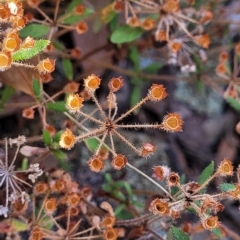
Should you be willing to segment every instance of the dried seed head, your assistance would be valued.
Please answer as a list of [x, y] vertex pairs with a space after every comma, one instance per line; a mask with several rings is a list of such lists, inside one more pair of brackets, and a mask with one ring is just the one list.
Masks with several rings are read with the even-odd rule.
[[221, 176], [232, 176], [234, 172], [233, 171], [233, 166], [231, 161], [226, 158], [220, 163], [220, 164], [217, 170], [217, 173]]
[[168, 203], [161, 200], [162, 199], [156, 198], [158, 199], [153, 200], [150, 205], [149, 210], [151, 212], [155, 215], [157, 214], [162, 215], [169, 215], [170, 211], [170, 209]]
[[101, 225], [105, 228], [112, 228], [114, 226], [116, 219], [114, 216], [108, 215], [102, 220]]
[[180, 178], [178, 174], [174, 172], [172, 172], [168, 175], [167, 180], [167, 186], [168, 186], [170, 187], [179, 185], [180, 181]]
[[7, 35], [3, 41], [2, 49], [7, 52], [13, 52], [19, 50], [21, 42], [21, 40], [18, 35], [18, 34], [14, 32], [12, 33], [7, 34]]
[[54, 136], [56, 133], [56, 129], [54, 125], [52, 125], [48, 124], [45, 128], [46, 132], [47, 130], [51, 136]]
[[12, 63], [12, 57], [10, 52], [0, 52], [0, 71], [4, 71], [10, 67]]
[[172, 41], [174, 42], [170, 42], [169, 45], [170, 48], [173, 53], [178, 53], [182, 48], [182, 43], [178, 42], [174, 41], [176, 42]]
[[176, 211], [172, 209], [171, 208], [170, 215], [172, 219], [180, 218], [181, 216], [180, 212], [178, 211]]
[[73, 113], [75, 113], [79, 111], [79, 109], [84, 105], [82, 104], [84, 99], [77, 94], [70, 94], [67, 98], [66, 102], [66, 106], [69, 111]]
[[238, 200], [240, 200], [240, 185], [237, 185], [235, 190], [229, 192], [229, 195], [234, 198]]
[[12, 24], [13, 28], [19, 31], [20, 30], [25, 27], [27, 20], [26, 21], [25, 17], [21, 16], [16, 16], [13, 21]]
[[54, 191], [63, 192], [66, 190], [66, 186], [64, 181], [61, 179], [57, 179], [52, 187], [53, 192]]
[[222, 51], [219, 56], [219, 61], [222, 62], [226, 62], [228, 60], [229, 56], [228, 52], [226, 51]]
[[43, 182], [39, 182], [35, 185], [34, 190], [34, 194], [38, 195], [43, 194], [44, 194], [48, 191], [49, 187], [47, 183]]
[[173, 113], [166, 115], [163, 120], [161, 127], [163, 130], [171, 132], [175, 132], [182, 131], [183, 120], [182, 120], [180, 115], [177, 113]]
[[120, 0], [116, 0], [118, 1], [115, 1], [113, 5], [113, 9], [118, 12], [123, 10], [124, 9], [124, 5], [122, 1]]
[[200, 21], [201, 24], [205, 24], [211, 21], [213, 17], [213, 13], [211, 11], [207, 10], [203, 11], [202, 15], [202, 19]]
[[162, 180], [168, 176], [170, 172], [170, 168], [166, 166], [155, 166], [153, 169], [153, 173], [152, 177], [156, 178], [158, 180]]
[[163, 85], [159, 84], [152, 84], [151, 88], [149, 89], [148, 96], [151, 99], [149, 100], [156, 101], [160, 101], [164, 99], [167, 95], [166, 90]]
[[51, 199], [46, 199], [44, 203], [44, 208], [46, 213], [51, 215], [56, 210], [57, 206], [57, 199], [55, 198], [49, 198]]
[[[71, 207], [70, 210], [70, 216], [79, 216], [80, 211], [78, 207]], [[65, 213], [68, 214], [68, 213], [69, 212]]]
[[153, 19], [148, 18], [146, 19], [141, 23], [141, 27], [145, 30], [148, 31], [153, 29], [154, 28], [156, 23], [155, 22]]
[[184, 186], [185, 191], [191, 194], [195, 192], [200, 186], [200, 184], [196, 182], [192, 181], [193, 182], [189, 182], [186, 184]]
[[29, 23], [33, 21], [34, 17], [34, 16], [31, 12], [27, 12], [24, 16], [25, 20], [26, 18], [26, 23]]
[[29, 108], [25, 108], [24, 110], [23, 108], [22, 115], [25, 119], [26, 118], [30, 119], [34, 119], [34, 117], [35, 111], [33, 109]]
[[88, 198], [92, 193], [92, 192], [91, 188], [87, 187], [83, 187], [81, 190], [81, 194], [84, 198]]
[[29, 240], [42, 240], [43, 239], [43, 235], [42, 231], [38, 228], [37, 227], [33, 229], [30, 234]]
[[105, 229], [103, 236], [105, 240], [117, 240], [118, 236], [118, 231], [119, 233], [118, 229], [112, 228], [109, 228]]
[[85, 8], [82, 4], [78, 4], [75, 8], [74, 10], [75, 14], [80, 15], [82, 15], [84, 13], [85, 9]]
[[74, 48], [70, 50], [70, 56], [74, 58], [79, 59], [82, 53], [80, 49], [78, 48]]
[[220, 226], [220, 222], [218, 221], [218, 217], [216, 216], [211, 216], [205, 219], [201, 219], [202, 224], [204, 228], [204, 229], [211, 230], [219, 227]]
[[27, 37], [24, 41], [21, 46], [21, 48], [28, 49], [30, 49], [34, 47], [36, 42], [36, 40], [30, 37]]
[[68, 83], [64, 86], [63, 91], [66, 93], [74, 93], [78, 92], [78, 91], [80, 84], [76, 82], [72, 81]]
[[141, 24], [140, 20], [138, 18], [134, 17], [131, 17], [127, 19], [127, 24], [128, 24], [133, 27], [139, 27]]
[[155, 35], [156, 42], [157, 41], [167, 41], [167, 35], [166, 31], [162, 30], [158, 31], [157, 31]]
[[41, 81], [43, 82], [41, 83], [48, 83], [52, 81], [53, 79], [53, 78], [50, 73], [41, 73], [39, 76]]
[[82, 22], [78, 23], [75, 27], [75, 31], [76, 30], [78, 34], [82, 34], [86, 32], [88, 30], [88, 26], [87, 26], [86, 22]]
[[2, 4], [0, 4], [0, 21], [3, 22], [8, 21], [10, 17], [10, 11], [8, 7]]
[[84, 82], [85, 90], [89, 92], [93, 92], [98, 88], [99, 88], [101, 81], [101, 79], [97, 76], [94, 74], [92, 74], [89, 76], [85, 79], [84, 78]]
[[208, 34], [203, 34], [205, 35], [196, 36], [195, 39], [196, 43], [200, 45], [200, 46], [204, 48], [208, 48], [210, 43], [210, 39]]
[[74, 145], [75, 143], [75, 137], [72, 132], [68, 129], [66, 129], [62, 134], [60, 138], [60, 142], [59, 143], [60, 147], [70, 150]]
[[75, 193], [70, 193], [72, 194], [68, 194], [67, 197], [67, 202], [68, 206], [72, 207], [76, 207], [80, 202], [81, 198], [79, 194]]
[[52, 52], [55, 48], [53, 44], [51, 43], [47, 45], [47, 46], [44, 50], [44, 52], [49, 53], [47, 52]]
[[115, 92], [121, 89], [124, 85], [124, 79], [121, 77], [115, 78], [117, 77], [113, 77], [109, 82], [108, 86], [110, 91], [113, 92]]
[[50, 73], [54, 71], [55, 69], [55, 60], [52, 60], [48, 58], [44, 59], [37, 65], [37, 67], [38, 71], [41, 73]]
[[91, 96], [87, 90], [84, 89], [80, 92], [80, 96], [84, 98], [85, 101], [87, 101], [91, 99]]
[[94, 155], [88, 162], [88, 164], [91, 170], [95, 172], [100, 172], [104, 167], [104, 163], [101, 157], [96, 155]]
[[157, 147], [151, 143], [147, 142], [149, 143], [144, 143], [143, 142], [142, 147], [140, 151], [141, 151], [140, 156], [146, 157], [153, 153], [155, 150], [156, 152]]
[[164, 12], [169, 13], [173, 13], [178, 11], [179, 9], [179, 5], [178, 1], [174, 0], [166, 0], [166, 1], [163, 6], [162, 9]]
[[124, 155], [120, 154], [117, 154], [113, 159], [111, 163], [114, 168], [114, 169], [119, 170], [120, 170], [125, 167], [125, 166], [127, 163], [127, 159]]
[[216, 70], [215, 70], [218, 75], [222, 75], [226, 73], [227, 72], [227, 68], [225, 64], [226, 63], [221, 63], [217, 65]]

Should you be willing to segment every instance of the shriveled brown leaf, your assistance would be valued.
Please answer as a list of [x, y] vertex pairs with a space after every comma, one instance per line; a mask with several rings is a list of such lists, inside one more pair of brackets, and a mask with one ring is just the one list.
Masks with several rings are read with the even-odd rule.
[[[39, 78], [39, 74], [37, 70], [29, 69], [30, 68], [12, 66], [11, 68], [5, 71], [1, 72], [0, 73], [0, 81], [5, 84], [9, 86], [10, 86], [16, 90], [21, 91], [31, 96], [34, 96], [32, 84], [32, 81], [33, 77], [38, 78]], [[38, 61], [38, 57], [35, 57], [28, 61], [28, 64], [35, 65], [37, 65]]]

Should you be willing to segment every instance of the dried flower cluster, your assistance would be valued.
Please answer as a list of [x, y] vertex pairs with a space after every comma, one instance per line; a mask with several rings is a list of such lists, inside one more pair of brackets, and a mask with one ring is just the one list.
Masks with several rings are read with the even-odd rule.
[[[195, 72], [196, 68], [194, 63], [191, 58], [191, 54], [194, 53], [194, 49], [190, 46], [188, 46], [190, 41], [203, 48], [208, 49], [210, 42], [209, 34], [204, 32], [204, 26], [210, 22], [213, 17], [213, 13], [209, 10], [204, 9], [198, 10], [191, 6], [191, 1], [188, 6], [182, 6], [180, 0], [163, 0], [159, 1], [147, 0], [128, 0], [124, 1], [120, 0], [116, 0], [113, 7], [117, 12], [124, 9], [126, 21], [131, 27], [140, 27], [146, 31], [153, 30], [156, 41], [167, 43], [170, 53], [169, 63], [180, 65], [183, 71], [188, 71]], [[202, 54], [203, 56], [203, 50], [201, 50]]]
[[[179, 175], [175, 172], [171, 172], [167, 166], [154, 166], [153, 173], [152, 177], [156, 179], [161, 181], [165, 180], [169, 191], [166, 191], [167, 196], [162, 198], [157, 198], [152, 201], [150, 205], [149, 209], [154, 215], [167, 216], [171, 217], [172, 219], [181, 218], [181, 212], [187, 209], [191, 208], [200, 218], [202, 225], [204, 229], [212, 230], [221, 226], [220, 222], [218, 218], [217, 213], [223, 211], [224, 207], [220, 202], [223, 198], [235, 198], [236, 200], [240, 200], [239, 195], [239, 182], [232, 186], [222, 185], [230, 188], [215, 194], [208, 194], [203, 192], [207, 186], [214, 178], [218, 177], [222, 177], [233, 176], [234, 172], [232, 163], [228, 159], [224, 159], [220, 164], [215, 173], [209, 176], [201, 183], [192, 181], [185, 184], [181, 184]], [[178, 191], [173, 194], [172, 187], [176, 187]], [[239, 167], [237, 173], [237, 175], [239, 171]]]
[[[50, 175], [48, 182], [39, 181], [34, 188], [34, 192], [32, 201], [32, 205], [26, 206], [19, 203], [13, 205], [13, 216], [21, 214], [22, 218], [30, 232], [30, 240], [53, 239], [68, 239], [73, 240], [95, 238], [110, 240], [114, 240], [125, 234], [123, 229], [114, 227], [116, 221], [113, 210], [109, 203], [105, 202], [101, 203], [101, 208], [93, 207], [91, 203], [92, 195], [91, 189], [86, 187], [80, 188], [76, 182], [72, 180], [70, 175], [60, 170], [57, 170]], [[27, 209], [32, 212], [33, 217], [30, 221], [27, 217]], [[107, 211], [107, 215], [104, 211], [103, 210]], [[90, 225], [90, 228], [85, 226]], [[51, 227], [49, 230], [49, 223]]]
[[[28, 68], [37, 69], [41, 73], [45, 74], [46, 73], [51, 73], [55, 68], [55, 61], [48, 58], [43, 60], [39, 62], [37, 66], [19, 62], [19, 60], [26, 60], [24, 59], [19, 59], [15, 57], [20, 55], [21, 51], [26, 51], [34, 48], [36, 44], [36, 40], [30, 37], [28, 37], [22, 41], [19, 36], [19, 32], [26, 24], [27, 20], [24, 16], [23, 6], [21, 1], [14, 0], [10, 0], [5, 3], [0, 3], [0, 25], [2, 30], [1, 35], [3, 36], [1, 44], [0, 57], [0, 71], [4, 71], [8, 69], [12, 66], [23, 66]], [[8, 27], [5, 27], [7, 23]]]
[[71, 94], [67, 97], [66, 106], [69, 112], [78, 114], [98, 125], [98, 127], [80, 135], [79, 136], [75, 136], [70, 129], [66, 129], [61, 136], [59, 144], [61, 147], [70, 150], [76, 142], [80, 142], [91, 137], [101, 137], [99, 144], [92, 158], [87, 162], [91, 170], [97, 172], [101, 171], [104, 167], [104, 159], [101, 157], [100, 152], [108, 136], [110, 140], [110, 147], [108, 147], [113, 156], [112, 165], [115, 169], [120, 170], [127, 164], [127, 158], [116, 151], [114, 141], [114, 136], [118, 137], [123, 142], [140, 156], [146, 157], [153, 153], [157, 148], [151, 142], [143, 143], [141, 148], [136, 148], [119, 130], [132, 128], [137, 129], [145, 129], [149, 128], [160, 129], [171, 132], [175, 132], [182, 131], [182, 126], [183, 122], [179, 114], [175, 113], [171, 113], [166, 115], [161, 123], [149, 124], [132, 124], [134, 125], [120, 123], [122, 120], [142, 105], [148, 101], [158, 102], [166, 98], [167, 94], [163, 85], [157, 84], [153, 84], [149, 90], [148, 95], [133, 107], [119, 117], [116, 117], [118, 108], [117, 103], [117, 98], [115, 93], [121, 89], [124, 83], [121, 77], [111, 79], [108, 84], [109, 90], [109, 95], [107, 96], [106, 105], [108, 109], [106, 113], [98, 101], [95, 95], [95, 91], [100, 87], [101, 79], [97, 76], [93, 74], [84, 79], [85, 90], [94, 102], [101, 116], [102, 120], [100, 120], [92, 114], [86, 114], [82, 109], [84, 99], [77, 94]]
[[[14, 165], [19, 151], [22, 144], [26, 142], [25, 136], [19, 136], [18, 138], [14, 139], [5, 140], [5, 153], [2, 149], [0, 159], [0, 187], [5, 188], [5, 197], [4, 201], [5, 201], [4, 205], [0, 205], [0, 215], [7, 217], [9, 209], [9, 204], [15, 204], [15, 202], [21, 201], [22, 204], [29, 200], [29, 196], [23, 189], [24, 186], [32, 187], [23, 176], [27, 175], [29, 180], [34, 184], [38, 177], [42, 175], [43, 171], [39, 167], [38, 163], [34, 164], [30, 164], [29, 168], [25, 170], [16, 170]], [[8, 152], [8, 145], [13, 146], [11, 145], [16, 145], [17, 147], [16, 151], [12, 160], [9, 159]]]
[[224, 95], [225, 98], [230, 97], [237, 99], [238, 101], [240, 100], [239, 95], [239, 88], [238, 83], [240, 79], [239, 75], [240, 73], [240, 64], [239, 60], [240, 52], [240, 43], [237, 43], [234, 48], [234, 53], [233, 66], [231, 70], [231, 63], [230, 61], [228, 52], [224, 51], [222, 51], [219, 55], [219, 63], [216, 68], [215, 70], [217, 75], [228, 82], [228, 86], [223, 95]]

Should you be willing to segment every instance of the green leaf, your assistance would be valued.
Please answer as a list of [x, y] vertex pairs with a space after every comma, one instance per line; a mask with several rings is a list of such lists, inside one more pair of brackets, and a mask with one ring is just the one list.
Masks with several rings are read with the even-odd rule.
[[19, 50], [13, 53], [12, 58], [13, 56], [13, 61], [20, 61], [29, 59], [35, 56], [44, 50], [50, 42], [49, 40], [37, 40], [33, 48], [28, 48], [26, 49], [22, 48]]
[[118, 28], [118, 14], [116, 14], [113, 18], [109, 24], [110, 28], [111, 33], [112, 32], [116, 29]]
[[94, 138], [88, 138], [90, 139], [86, 139], [85, 142], [87, 146], [90, 150], [94, 152], [98, 147], [100, 143], [99, 140], [98, 140]]
[[144, 69], [144, 72], [149, 73], [156, 74], [158, 71], [162, 66], [161, 64], [157, 63], [153, 63], [149, 65]]
[[115, 11], [112, 9], [112, 10], [107, 12], [106, 14], [102, 14], [101, 19], [105, 24], [107, 24], [111, 21], [112, 21], [113, 18], [117, 15]]
[[23, 158], [21, 165], [21, 170], [23, 171], [28, 169], [28, 158], [24, 157], [26, 158]]
[[176, 240], [190, 240], [189, 236], [181, 230], [179, 228], [172, 226], [171, 229], [174, 236]]
[[68, 59], [62, 59], [62, 63], [64, 72], [66, 76], [68, 79], [68, 80], [72, 80], [73, 78], [73, 69], [72, 62]]
[[15, 91], [14, 88], [10, 87], [11, 86], [6, 86], [2, 93], [2, 98], [1, 96], [2, 104], [6, 103], [10, 98], [11, 98]]
[[134, 69], [135, 71], [139, 71], [140, 69], [140, 57], [139, 52], [136, 46], [130, 46], [129, 49], [130, 50], [129, 57], [133, 63], [134, 65]]
[[61, 150], [51, 150], [51, 151], [56, 158], [60, 160], [67, 160], [67, 156], [66, 153], [65, 153]]
[[47, 103], [46, 106], [47, 109], [54, 110], [59, 112], [63, 112], [67, 111], [65, 104], [65, 102], [63, 101], [58, 101], [60, 102], [51, 103]]
[[129, 197], [132, 202], [133, 199], [133, 191], [131, 186], [128, 182], [124, 181], [124, 186], [127, 191]]
[[237, 111], [240, 111], [240, 102], [236, 99], [231, 97], [227, 97], [225, 98], [229, 105]]
[[131, 106], [135, 106], [140, 100], [141, 96], [140, 92], [140, 88], [139, 86], [135, 86], [131, 94], [131, 101], [130, 99]]
[[221, 230], [218, 228], [216, 228], [212, 230], [212, 234], [213, 232], [219, 239], [223, 239], [222, 238]]
[[117, 206], [114, 212], [114, 216], [116, 216], [117, 217], [122, 211], [126, 206], [125, 204], [121, 204]]
[[61, 43], [58, 41], [53, 41], [52, 43], [54, 47], [58, 50], [62, 51], [65, 50], [65, 46]]
[[13, 218], [11, 220], [11, 225], [13, 229], [17, 232], [19, 232], [29, 230], [29, 226], [28, 224], [21, 221], [17, 219]]
[[139, 37], [144, 33], [144, 30], [139, 27], [133, 28], [126, 24], [127, 25], [124, 25], [115, 29], [111, 35], [110, 39], [112, 43], [120, 44], [122, 43], [131, 42], [138, 38]]
[[57, 144], [60, 140], [61, 134], [62, 136], [63, 131], [58, 131], [53, 137], [53, 139], [52, 137], [53, 142], [57, 142]]
[[29, 24], [24, 28], [20, 31], [20, 34], [21, 38], [25, 38], [29, 36], [33, 38], [39, 38], [43, 37], [50, 31], [50, 27], [48, 26], [36, 23], [32, 23], [30, 24]]
[[234, 184], [230, 183], [224, 183], [220, 184], [220, 190], [224, 192], [228, 192], [233, 191], [237, 188], [236, 187]]
[[41, 85], [39, 80], [35, 78], [33, 80], [33, 90], [34, 94], [38, 100], [41, 100], [41, 94], [42, 96], [41, 91]]
[[44, 130], [43, 133], [43, 140], [46, 146], [49, 146], [51, 143], [52, 139], [50, 133], [46, 130]]
[[212, 161], [203, 171], [200, 175], [199, 178], [198, 183], [201, 185], [207, 181], [213, 174], [214, 170], [214, 162]]
[[[86, 8], [84, 12], [81, 16], [79, 15], [73, 14], [70, 16], [64, 19], [63, 22], [65, 24], [69, 24], [69, 25], [78, 23], [79, 22], [83, 20], [95, 11], [91, 10], [93, 9], [87, 8]], [[64, 16], [65, 15], [61, 16], [64, 17]]]

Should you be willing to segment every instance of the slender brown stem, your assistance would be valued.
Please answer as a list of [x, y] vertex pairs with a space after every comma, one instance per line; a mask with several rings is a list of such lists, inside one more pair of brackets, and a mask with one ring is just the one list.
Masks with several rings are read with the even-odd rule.
[[123, 114], [118, 118], [114, 121], [112, 122], [115, 124], [130, 114], [139, 107], [143, 104], [148, 100], [149, 100], [149, 97], [147, 96], [144, 98], [130, 109], [126, 112]]
[[96, 129], [84, 134], [77, 137], [76, 136], [76, 141], [80, 141], [79, 142], [84, 140], [85, 139], [90, 137], [97, 136], [101, 135], [105, 130], [105, 128], [99, 128], [101, 129]]

